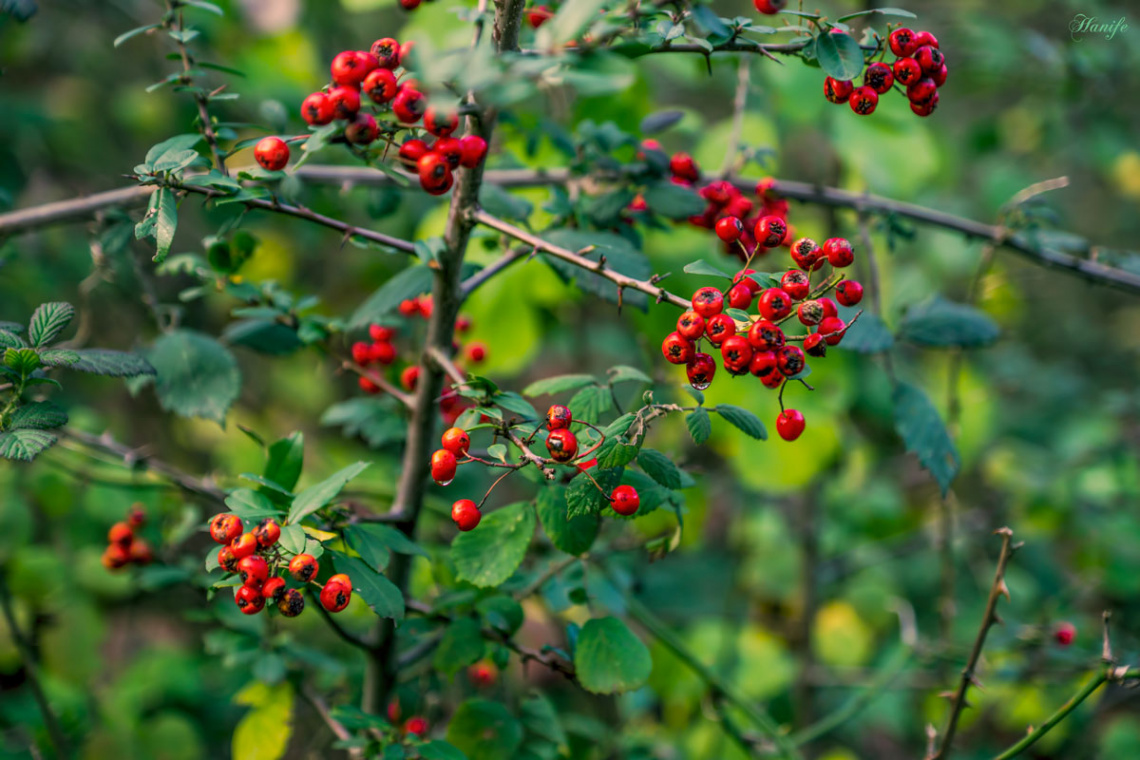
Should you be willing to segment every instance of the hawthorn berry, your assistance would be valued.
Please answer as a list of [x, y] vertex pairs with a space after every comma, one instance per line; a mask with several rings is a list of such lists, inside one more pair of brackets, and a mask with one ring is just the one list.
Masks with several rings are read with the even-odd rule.
[[670, 170], [673, 176], [685, 180], [692, 182], [697, 182], [700, 178], [700, 173], [698, 165], [690, 155], [682, 152], [674, 154], [670, 159]]
[[698, 391], [703, 391], [710, 386], [715, 375], [716, 363], [712, 356], [706, 353], [695, 353], [686, 366], [687, 377], [691, 386]]
[[451, 137], [439, 137], [430, 147], [432, 152], [441, 156], [445, 159], [449, 168], [453, 170], [457, 169], [460, 165], [462, 150], [460, 142], [458, 139]]
[[854, 89], [854, 85], [849, 81], [839, 80], [829, 76], [825, 79], [824, 86], [824, 90], [825, 98], [830, 102], [836, 104], [842, 104], [848, 101]]
[[209, 522], [209, 531], [212, 539], [218, 544], [228, 544], [242, 534], [244, 528], [238, 515], [222, 513], [214, 516]]
[[850, 98], [849, 103], [852, 109], [856, 114], [863, 115], [870, 115], [876, 110], [879, 98], [879, 94], [872, 88], [868, 86], [862, 86], [855, 89]]
[[352, 359], [357, 365], [364, 365], [370, 362], [371, 358], [370, 350], [372, 345], [363, 341], [358, 341], [353, 344], [350, 351]]
[[358, 387], [364, 392], [371, 395], [381, 394], [384, 390], [375, 382], [369, 378], [364, 376], [358, 377]]
[[841, 305], [850, 307], [856, 305], [862, 300], [863, 294], [863, 287], [859, 282], [852, 280], [844, 280], [837, 285], [835, 290], [836, 298]]
[[936, 91], [932, 97], [923, 102], [910, 102], [909, 106], [913, 113], [921, 117], [926, 117], [931, 115], [937, 108], [939, 100], [939, 95]]
[[258, 164], [263, 168], [269, 171], [279, 171], [286, 166], [290, 156], [288, 145], [280, 137], [270, 136], [261, 139], [254, 148], [254, 156]]
[[297, 617], [303, 610], [305, 605], [303, 593], [296, 589], [285, 589], [276, 603], [278, 611], [285, 617]]
[[1076, 628], [1071, 622], [1063, 622], [1058, 624], [1054, 632], [1054, 639], [1059, 646], [1066, 647], [1070, 646], [1075, 639], [1076, 633]]
[[811, 238], [800, 238], [791, 245], [791, 256], [794, 262], [801, 270], [808, 271], [818, 270], [823, 264], [823, 257], [818, 243]]
[[662, 343], [662, 351], [663, 355], [667, 361], [673, 364], [682, 364], [688, 362], [694, 351], [694, 344], [678, 332], [674, 332], [665, 337]]
[[306, 553], [295, 555], [288, 565], [288, 570], [292, 577], [300, 582], [307, 583], [315, 577], [319, 570], [319, 564], [315, 557]]
[[788, 226], [786, 221], [781, 217], [770, 215], [761, 218], [755, 225], [754, 234], [758, 245], [764, 248], [774, 248], [780, 246], [784, 241], [788, 233]]
[[237, 564], [238, 572], [244, 585], [260, 588], [268, 577], [268, 565], [266, 561], [263, 557], [256, 555], [252, 555], [240, 559]]
[[890, 33], [888, 40], [891, 51], [898, 57], [903, 58], [911, 56], [916, 48], [915, 41], [915, 32], [908, 28], [899, 28]]
[[486, 140], [478, 135], [465, 135], [459, 139], [460, 151], [460, 165], [466, 168], [475, 168], [481, 163], [486, 155], [488, 148]]
[[823, 308], [825, 318], [830, 317], [836, 317], [838, 314], [838, 310], [836, 302], [832, 299], [828, 297], [822, 297], [817, 299]]
[[385, 365], [391, 364], [396, 359], [396, 351], [394, 345], [389, 342], [385, 341], [383, 342], [375, 342], [369, 346], [368, 358], [369, 362]]
[[877, 94], [884, 94], [890, 90], [894, 83], [894, 76], [892, 67], [882, 62], [875, 62], [867, 66], [864, 75], [864, 84], [872, 88]]
[[128, 551], [130, 561], [134, 563], [145, 565], [151, 563], [154, 558], [153, 552], [148, 543], [144, 539], [136, 538], [130, 543]]
[[468, 675], [473, 684], [477, 687], [483, 688], [493, 685], [497, 678], [498, 670], [494, 664], [489, 662], [480, 662], [471, 666], [468, 670]]
[[408, 85], [401, 85], [392, 102], [392, 112], [401, 123], [412, 124], [418, 122], [426, 110], [426, 102], [423, 94]]
[[395, 69], [400, 65], [401, 59], [401, 47], [399, 42], [392, 38], [380, 38], [373, 42], [370, 48], [370, 53], [376, 57], [379, 66], [384, 69]]
[[333, 82], [338, 85], [356, 87], [360, 85], [370, 70], [366, 68], [370, 60], [374, 62], [375, 58], [367, 59], [363, 57], [356, 51], [346, 51], [339, 52], [333, 59], [330, 68]]
[[767, 15], [773, 15], [778, 13], [786, 4], [786, 0], [753, 0], [755, 9], [760, 13]]
[[753, 289], [743, 282], [740, 282], [730, 288], [727, 294], [727, 300], [730, 307], [737, 309], [746, 310], [751, 307], [754, 294]]
[[412, 716], [404, 723], [404, 731], [409, 734], [415, 735], [419, 737], [427, 736], [429, 728], [429, 724], [423, 717], [417, 716]]
[[335, 613], [342, 611], [347, 607], [351, 599], [351, 587], [339, 582], [335, 582], [331, 580], [322, 587], [319, 597], [322, 606], [330, 612]]
[[442, 109], [429, 105], [424, 114], [424, 127], [429, 133], [438, 137], [449, 137], [458, 127], [458, 113], [453, 109]]
[[790, 296], [780, 288], [773, 287], [765, 290], [761, 295], [758, 304], [759, 313], [767, 320], [776, 321], [790, 315], [792, 308], [792, 301]]
[[937, 87], [941, 88], [946, 82], [948, 71], [946, 64], [943, 64], [940, 68], [930, 74], [931, 79], [932, 79]]
[[716, 223], [715, 231], [718, 237], [724, 242], [730, 244], [739, 240], [744, 230], [743, 225], [738, 217], [728, 216], [721, 219]]
[[826, 343], [823, 336], [817, 333], [813, 333], [806, 336], [803, 342], [803, 348], [805, 353], [810, 356], [817, 357], [823, 357], [826, 353]]
[[695, 292], [691, 301], [693, 310], [703, 317], [707, 319], [722, 312], [724, 304], [724, 297], [719, 289], [712, 287], [702, 287]]
[[352, 87], [338, 86], [330, 89], [328, 95], [335, 117], [339, 119], [352, 120], [360, 109], [360, 94], [358, 90]]
[[806, 360], [802, 349], [797, 346], [787, 345], [775, 351], [776, 357], [777, 367], [782, 374], [788, 377], [792, 377], [802, 372], [806, 365]]
[[138, 529], [142, 527], [146, 524], [146, 515], [140, 505], [136, 504], [131, 507], [128, 511], [126, 522], [133, 529]]
[[843, 337], [846, 327], [845, 323], [836, 316], [828, 316], [821, 321], [817, 329], [818, 333], [824, 336], [827, 344], [831, 346], [839, 344]]
[[129, 524], [125, 522], [119, 522], [112, 525], [108, 532], [108, 543], [116, 545], [126, 546], [131, 543], [134, 537], [133, 531]]
[[548, 430], [564, 429], [568, 428], [573, 419], [572, 411], [567, 406], [561, 405], [552, 405], [548, 410], [546, 416]]
[[566, 428], [550, 431], [546, 440], [546, 445], [551, 457], [557, 462], [564, 463], [573, 460], [578, 452], [578, 442], [574, 433]]
[[259, 589], [253, 587], [248, 585], [242, 585], [235, 593], [235, 602], [241, 612], [248, 615], [252, 615], [259, 612], [264, 608], [265, 602], [265, 598]]
[[[714, 316], [707, 321], [706, 330], [706, 334], [710, 342], [715, 346], [719, 346], [728, 338], [735, 335], [736, 331], [736, 323], [729, 315], [721, 313]], [[684, 359], [687, 361], [688, 357]]]
[[480, 363], [486, 360], [487, 353], [487, 349], [485, 345], [481, 343], [472, 343], [465, 349], [465, 355], [468, 361], [475, 363]]
[[125, 567], [130, 561], [130, 555], [129, 550], [125, 545], [111, 543], [107, 546], [101, 558], [102, 565], [109, 570], [116, 570]]
[[797, 309], [797, 315], [800, 322], [807, 326], [815, 326], [824, 318], [823, 307], [818, 301], [810, 300], [800, 304]]
[[758, 294], [763, 288], [757, 280], [750, 276], [758, 273], [752, 269], [745, 269], [739, 271], [734, 275], [733, 282], [737, 284], [742, 284], [749, 288], [753, 295]]
[[916, 52], [920, 47], [927, 46], [938, 48], [940, 47], [938, 40], [930, 31], [919, 31], [915, 33], [914, 42], [914, 51]]
[[682, 313], [677, 322], [677, 332], [683, 337], [691, 341], [697, 340], [705, 333], [706, 319], [693, 310], [689, 310]]
[[262, 548], [267, 548], [275, 544], [279, 539], [281, 532], [280, 525], [272, 518], [266, 518], [259, 523], [251, 532], [257, 540], [258, 545]]
[[610, 498], [610, 506], [617, 513], [624, 516], [628, 516], [632, 515], [638, 511], [640, 503], [639, 494], [633, 486], [627, 485], [619, 485], [612, 490]]
[[788, 270], [781, 278], [781, 283], [780, 287], [795, 301], [801, 300], [807, 297], [810, 292], [810, 279], [806, 272], [799, 270]]
[[434, 185], [451, 176], [451, 170], [448, 158], [430, 149], [417, 162], [417, 171], [422, 185], [427, 189], [430, 185]]
[[262, 594], [268, 601], [279, 602], [283, 597], [286, 591], [286, 583], [283, 577], [273, 576], [264, 581], [261, 587]]
[[314, 126], [321, 126], [331, 123], [335, 116], [333, 103], [324, 92], [316, 92], [309, 95], [303, 100], [301, 108], [302, 116], [307, 123]]
[[239, 561], [244, 558], [252, 555], [258, 550], [259, 546], [257, 540], [252, 533], [244, 533], [231, 542], [230, 548], [234, 555]]
[[379, 138], [379, 128], [375, 118], [370, 113], [359, 113], [345, 129], [345, 138], [349, 143], [359, 145], [367, 145]]
[[229, 546], [223, 546], [218, 550], [217, 559], [219, 566], [228, 572], [233, 573], [237, 571], [237, 565], [238, 559]]
[[908, 86], [922, 77], [923, 72], [921, 66], [912, 58], [899, 58], [893, 64], [892, 71], [895, 81], [904, 87]]
[[755, 376], [763, 380], [774, 374], [779, 376], [775, 351], [770, 350], [755, 350], [749, 363], [749, 371]]
[[527, 9], [525, 14], [527, 21], [531, 28], [536, 30], [546, 23], [549, 19], [553, 17], [553, 14], [548, 7], [543, 5], [530, 8]]
[[726, 370], [733, 374], [745, 374], [749, 369], [749, 365], [753, 355], [753, 348], [744, 336], [734, 335], [725, 339], [721, 345], [722, 356]]
[[854, 262], [854, 254], [850, 242], [843, 238], [829, 238], [824, 244], [822, 249], [830, 264], [836, 268], [843, 268], [848, 266]]
[[371, 324], [369, 327], [369, 336], [373, 341], [380, 342], [390, 342], [395, 336], [395, 331], [393, 327], [377, 324]]
[[908, 86], [906, 91], [908, 100], [913, 104], [925, 104], [937, 96], [937, 86], [933, 79], [925, 77], [914, 82]]
[[441, 443], [442, 447], [457, 457], [466, 455], [469, 449], [470, 443], [470, 438], [466, 431], [457, 427], [452, 427], [445, 431], [441, 437]]
[[479, 523], [482, 516], [478, 507], [475, 502], [469, 499], [462, 499], [453, 503], [451, 511], [451, 516], [460, 531], [469, 531], [474, 529]]
[[418, 365], [411, 365], [404, 368], [401, 373], [400, 380], [401, 386], [407, 391], [413, 391], [416, 387], [420, 373], [420, 369]]
[[402, 144], [398, 152], [398, 158], [406, 165], [410, 168], [417, 167], [419, 160], [429, 152], [429, 148], [423, 140], [417, 139], [411, 139]]
[[944, 54], [936, 47], [925, 45], [916, 50], [913, 57], [922, 69], [923, 73], [929, 75], [939, 70], [944, 64], [945, 58]]
[[781, 327], [766, 319], [762, 319], [753, 323], [748, 332], [748, 340], [755, 349], [760, 350], [774, 351], [785, 345], [786, 339]]
[[447, 449], [439, 449], [432, 454], [431, 461], [431, 474], [433, 479], [441, 486], [446, 486], [450, 484], [454, 478], [457, 467], [456, 455]]
[[391, 101], [396, 95], [398, 91], [398, 82], [396, 76], [391, 70], [384, 68], [378, 68], [368, 73], [363, 81], [362, 91], [369, 99], [378, 104], [385, 104]]
[[789, 442], [796, 440], [802, 433], [805, 427], [805, 419], [800, 411], [792, 409], [786, 409], [780, 413], [777, 419], [777, 431], [781, 438]]

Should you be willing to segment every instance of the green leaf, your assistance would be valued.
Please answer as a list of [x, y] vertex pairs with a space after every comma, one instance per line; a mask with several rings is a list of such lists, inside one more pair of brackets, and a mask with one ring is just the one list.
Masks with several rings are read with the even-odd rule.
[[7, 348], [4, 353], [4, 364], [11, 369], [25, 376], [33, 372], [41, 366], [41, 362], [38, 352], [31, 348]]
[[617, 365], [609, 369], [609, 383], [614, 384], [625, 382], [639, 382], [647, 384], [652, 384], [652, 379], [642, 371], [636, 368], [625, 365]]
[[681, 472], [667, 456], [653, 449], [643, 449], [637, 459], [638, 464], [644, 472], [650, 476], [656, 482], [669, 489], [680, 489], [682, 480]]
[[4, 330], [0, 330], [0, 348], [20, 348], [27, 347], [27, 343], [18, 335], [12, 331]]
[[624, 692], [639, 688], [646, 683], [652, 669], [652, 661], [649, 651], [642, 641], [629, 630], [625, 623], [613, 617], [589, 620], [581, 630], [574, 653], [574, 662], [579, 683], [590, 693], [607, 694]]
[[295, 328], [281, 323], [275, 320], [261, 319], [247, 319], [233, 322], [227, 325], [221, 336], [228, 345], [243, 346], [267, 355], [278, 356], [290, 354], [305, 346]]
[[157, 263], [164, 261], [170, 250], [177, 226], [177, 203], [174, 193], [166, 188], [160, 188], [158, 194], [157, 219], [155, 223], [155, 230], [156, 252], [153, 260]]
[[606, 4], [607, 0], [574, 0], [576, 1], [563, 4], [552, 19], [547, 24], [552, 40], [555, 44], [561, 44], [574, 39], [592, 23], [600, 18], [600, 12]]
[[378, 616], [399, 621], [405, 617], [405, 600], [399, 589], [386, 577], [369, 568], [362, 560], [337, 553], [332, 553], [335, 568], [339, 572], [348, 574], [352, 582], [353, 590]]
[[596, 377], [586, 374], [569, 374], [544, 379], [533, 382], [523, 389], [523, 395], [531, 397], [543, 395], [551, 395], [567, 391], [574, 390], [596, 383]]
[[817, 35], [814, 47], [815, 56], [821, 67], [829, 76], [842, 81], [852, 81], [862, 73], [864, 65], [863, 51], [856, 40], [849, 35], [824, 32]]
[[648, 207], [654, 212], [671, 219], [684, 219], [703, 213], [707, 204], [698, 194], [691, 189], [664, 181], [647, 188], [643, 195], [645, 201]]
[[383, 572], [389, 564], [391, 553], [385, 544], [370, 532], [364, 530], [364, 525], [350, 525], [345, 531], [345, 537], [349, 546], [356, 551], [367, 565], [377, 572]]
[[591, 385], [580, 390], [572, 397], [568, 404], [573, 414], [574, 419], [594, 424], [598, 423], [602, 415], [609, 411], [613, 406], [612, 390], [606, 386]]
[[539, 419], [539, 415], [533, 406], [517, 393], [511, 391], [495, 393], [492, 399], [493, 403], [501, 408], [518, 416], [525, 420], [535, 420]]
[[278, 760], [284, 756], [293, 731], [294, 694], [292, 685], [286, 680], [273, 686], [260, 682], [253, 682], [234, 697], [235, 704], [252, 706], [236, 727], [232, 739], [232, 757], [244, 760]]
[[258, 521], [267, 517], [279, 517], [282, 513], [266, 495], [250, 488], [241, 488], [235, 490], [226, 497], [225, 504], [229, 510], [244, 520]]
[[415, 298], [430, 291], [432, 286], [432, 270], [425, 265], [414, 265], [403, 270], [390, 279], [359, 306], [350, 320], [350, 328], [360, 328], [379, 321], [397, 308], [402, 301]]
[[341, 425], [345, 436], [360, 436], [371, 448], [380, 448], [386, 445], [403, 441], [406, 434], [406, 426], [403, 419], [396, 410], [392, 398], [368, 396], [355, 398], [333, 405], [325, 411], [320, 420], [322, 425]]
[[39, 454], [57, 442], [57, 436], [40, 430], [30, 429], [22, 429], [0, 433], [0, 457], [11, 460], [31, 461]]
[[298, 523], [306, 517], [329, 504], [342, 491], [346, 484], [358, 475], [368, 466], [368, 462], [357, 462], [344, 468], [325, 480], [304, 490], [295, 497], [287, 518], [287, 523]]
[[850, 19], [866, 15], [877, 14], [896, 17], [909, 18], [917, 18], [917, 15], [912, 12], [903, 9], [891, 7], [885, 7], [866, 10], [843, 15], [836, 19], [837, 22], [844, 22]]
[[845, 333], [839, 348], [865, 354], [878, 353], [892, 349], [894, 343], [894, 336], [883, 320], [875, 314], [864, 312], [857, 322], [850, 326]]
[[173, 157], [183, 154], [187, 151], [191, 151], [202, 139], [202, 135], [197, 133], [188, 133], [172, 137], [151, 147], [144, 160], [144, 164], [148, 171], [158, 171], [157, 166], [172, 166], [177, 164]]
[[42, 347], [54, 340], [59, 334], [71, 321], [74, 315], [74, 307], [64, 302], [51, 302], [40, 305], [35, 311], [32, 316], [28, 332], [28, 338], [33, 347]]
[[703, 260], [697, 260], [686, 265], [682, 270], [686, 273], [700, 275], [722, 277], [731, 280], [733, 275], [726, 273]]
[[470, 617], [462, 617], [454, 620], [446, 629], [433, 658], [433, 667], [450, 677], [461, 670], [479, 661], [483, 656], [485, 648], [479, 619]]
[[68, 367], [79, 361], [79, 354], [73, 350], [50, 349], [45, 349], [40, 351], [40, 359], [43, 366], [50, 367]]
[[12, 430], [32, 429], [41, 430], [48, 430], [61, 427], [68, 423], [68, 416], [66, 412], [51, 402], [44, 401], [24, 404], [12, 414], [9, 425]]
[[525, 502], [518, 502], [487, 514], [476, 529], [459, 535], [451, 545], [451, 558], [456, 566], [457, 577], [482, 588], [498, 586], [507, 580], [519, 566], [524, 558], [536, 525], [534, 510]]
[[544, 531], [554, 545], [560, 550], [568, 554], [577, 556], [585, 553], [591, 548], [597, 536], [600, 526], [600, 520], [596, 514], [583, 514], [570, 518], [567, 512], [566, 488], [558, 485], [549, 485], [539, 490], [536, 499], [536, 509]]
[[752, 438], [759, 440], [767, 440], [767, 431], [761, 420], [749, 410], [737, 406], [725, 404], [721, 404], [713, 409], [731, 424]]
[[581, 473], [572, 479], [566, 492], [567, 516], [572, 519], [582, 515], [598, 515], [609, 503], [609, 495], [616, 486], [620, 484], [622, 473], [621, 467], [605, 470], [594, 468], [588, 473]]
[[926, 303], [909, 310], [900, 325], [899, 338], [926, 346], [974, 348], [991, 344], [999, 338], [1000, 330], [994, 321], [983, 312], [970, 306], [959, 304], [936, 297]]
[[549, 744], [553, 752], [549, 757], [558, 757], [561, 749], [567, 745], [568, 737], [561, 724], [558, 712], [550, 700], [538, 691], [535, 691], [521, 703], [521, 718], [528, 736], [524, 750], [536, 739], [540, 739]]
[[525, 221], [533, 211], [533, 204], [523, 198], [513, 195], [497, 185], [483, 183], [479, 193], [479, 205], [490, 214], [494, 216], [520, 222]]
[[467, 760], [466, 755], [450, 743], [440, 740], [434, 740], [418, 746], [417, 750], [423, 760]]
[[922, 390], [906, 383], [898, 383], [893, 394], [895, 427], [906, 446], [907, 451], [916, 454], [920, 462], [936, 479], [944, 497], [960, 468], [959, 455], [946, 427], [937, 410]]
[[686, 423], [694, 442], [700, 445], [706, 442], [711, 434], [711, 421], [707, 411], [703, 407], [699, 407], [686, 416]]
[[161, 24], [155, 23], [137, 27], [119, 35], [113, 42], [113, 47], [117, 48], [127, 41], [134, 37], [154, 29], [161, 28]]
[[640, 450], [639, 444], [626, 442], [623, 437], [616, 435], [607, 435], [606, 439], [596, 452], [597, 465], [604, 469], [622, 467], [635, 460]]
[[650, 135], [662, 132], [668, 129], [680, 121], [684, 116], [684, 112], [679, 110], [668, 110], [651, 113], [642, 119], [639, 126], [639, 131], [644, 135]]
[[[503, 704], [475, 697], [462, 703], [452, 717], [447, 729], [447, 740], [470, 760], [513, 760], [523, 738], [523, 731], [519, 721], [514, 718]], [[577, 3], [568, 3], [566, 7]]]
[[[548, 242], [575, 252], [595, 261], [605, 255], [607, 268], [643, 281], [651, 275], [650, 261], [628, 241], [616, 234], [605, 232], [590, 232], [566, 228], [562, 228], [543, 233]], [[573, 282], [582, 290], [617, 304], [617, 288], [612, 282], [593, 272], [587, 271], [567, 262], [544, 256], [544, 260], [567, 282]], [[645, 311], [648, 307], [648, 295], [639, 291], [625, 290], [622, 303]]]
[[228, 409], [237, 398], [241, 384], [241, 376], [236, 362], [229, 350], [212, 338], [199, 332], [182, 329], [161, 336], [147, 353], [147, 358], [156, 372], [156, 391], [162, 408], [185, 417], [201, 417], [223, 423]]
[[219, 16], [224, 16], [223, 10], [218, 6], [205, 0], [182, 0], [181, 4], [187, 6], [198, 8], [215, 14]]
[[280, 439], [270, 446], [268, 459], [264, 472], [265, 478], [276, 483], [286, 490], [292, 491], [301, 475], [304, 456], [304, 437], [302, 431], [296, 431], [286, 438]]

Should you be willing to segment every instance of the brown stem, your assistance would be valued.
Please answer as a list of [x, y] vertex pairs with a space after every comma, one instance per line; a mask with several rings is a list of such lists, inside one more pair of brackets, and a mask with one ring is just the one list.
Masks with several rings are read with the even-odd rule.
[[408, 394], [397, 388], [389, 382], [380, 373], [365, 367], [351, 360], [345, 360], [341, 363], [343, 368], [371, 381], [383, 391], [393, 397], [404, 406], [410, 408], [412, 407], [412, 397]]

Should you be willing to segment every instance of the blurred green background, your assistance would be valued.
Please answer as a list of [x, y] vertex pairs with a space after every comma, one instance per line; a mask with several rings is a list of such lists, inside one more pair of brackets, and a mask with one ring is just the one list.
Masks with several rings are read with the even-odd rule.
[[[679, 419], [655, 429], [652, 446], [675, 455], [699, 480], [689, 491], [682, 548], [659, 564], [630, 560], [642, 598], [746, 694], [769, 702], [776, 719], [803, 725], [841, 705], [898, 646], [897, 601], [913, 607], [926, 652], [864, 714], [811, 747], [821, 760], [918, 757], [925, 723], [943, 724], [946, 700], [980, 619], [999, 543], [990, 532], [1006, 524], [1027, 544], [1010, 568], [1006, 625], [994, 630], [956, 757], [990, 758], [1069, 697], [1099, 656], [1101, 610], [1114, 610], [1115, 647], [1125, 663], [1140, 659], [1140, 397], [1137, 393], [1140, 300], [1040, 268], [1001, 250], [980, 283], [978, 304], [1004, 328], [999, 344], [966, 356], [958, 439], [964, 465], [950, 501], [955, 611], [945, 621], [940, 608], [942, 514], [937, 488], [904, 450], [892, 427], [887, 375], [875, 359], [836, 351], [814, 366], [815, 393], [792, 393], [809, 426], [797, 444], [752, 441], [721, 423], [708, 447], [694, 449]], [[1089, 2], [907, 2], [940, 41], [951, 71], [936, 115], [918, 120], [893, 96], [869, 119], [824, 102], [820, 70], [754, 58], [744, 142], [773, 149], [768, 165], [747, 172], [864, 190], [990, 222], [1016, 191], [1044, 179], [1067, 175], [1071, 186], [1048, 196], [1059, 227], [1108, 250], [1134, 248], [1140, 227], [1140, 26], [1109, 40], [1068, 34], [1076, 13], [1116, 19], [1137, 6]], [[229, 756], [231, 731], [245, 710], [231, 698], [254, 677], [280, 681], [283, 663], [223, 641], [254, 624], [178, 585], [152, 589], [153, 579], [109, 574], [98, 564], [106, 530], [134, 500], [148, 505], [154, 537], [185, 534], [209, 509], [162, 488], [128, 488], [98, 481], [75, 451], [56, 450], [32, 466], [0, 465], [0, 558], [21, 624], [34, 634], [48, 693], [82, 758], [197, 758]], [[160, 7], [144, 0], [56, 0], [25, 23], [0, 19], [0, 211], [120, 187], [151, 144], [190, 128], [193, 104], [166, 90], [144, 91], [170, 70], [166, 47], [146, 36], [111, 49], [117, 34], [158, 18]], [[77, 427], [115, 437], [227, 484], [262, 464], [240, 423], [272, 438], [305, 431], [308, 483], [363, 455], [376, 461], [360, 482], [383, 493], [399, 465], [395, 450], [373, 451], [318, 420], [330, 404], [354, 395], [355, 385], [315, 350], [279, 358], [237, 349], [243, 389], [225, 427], [164, 414], [149, 390], [133, 398], [123, 382], [73, 378], [59, 396]], [[297, 104], [323, 81], [332, 55], [384, 36], [431, 41], [435, 49], [467, 44], [471, 31], [446, 0], [406, 13], [389, 0], [220, 0], [226, 17], [196, 16], [204, 57], [246, 72], [229, 85], [242, 99], [218, 105], [221, 118], [300, 132]], [[661, 361], [657, 345], [676, 317], [672, 308], [622, 312], [573, 290], [537, 262], [517, 266], [482, 289], [466, 309], [490, 355], [480, 372], [515, 390], [540, 377], [630, 363], [651, 373], [667, 395], [684, 376]], [[489, 166], [558, 166], [564, 159], [547, 142], [526, 156], [527, 133], [544, 117], [571, 129], [584, 118], [634, 131], [646, 113], [676, 107], [686, 118], [660, 138], [668, 150], [689, 150], [706, 169], [719, 168], [730, 128], [736, 58], [714, 58], [711, 78], [701, 57], [677, 55], [637, 59], [627, 89], [600, 97], [540, 98], [516, 110], [496, 139]], [[575, 757], [730, 758], [742, 756], [709, 716], [698, 681], [664, 649], [655, 646], [651, 686], [618, 699], [590, 697], [538, 668], [511, 670], [497, 689], [516, 695], [537, 684], [559, 705]], [[9, 240], [0, 247], [0, 319], [22, 321], [43, 300], [76, 303], [91, 345], [123, 349], [154, 340], [155, 328], [137, 296], [141, 246], [106, 255], [89, 225], [80, 222]], [[404, 264], [404, 258], [341, 245], [339, 235], [289, 219], [253, 215], [246, 225], [261, 242], [243, 277], [321, 296], [323, 313], [342, 317]], [[921, 228], [890, 250], [876, 231], [886, 321], [936, 293], [962, 301], [977, 266], [981, 247], [945, 230]], [[1140, 758], [1140, 716], [1132, 692], [1114, 688], [1101, 693], [1029, 753], [1038, 758]], [[421, 194], [312, 186], [296, 190], [311, 208], [410, 239], [440, 233], [446, 206]], [[361, 661], [311, 613], [265, 634], [309, 664], [337, 703], [355, 700]], [[0, 756], [24, 758], [45, 733], [15, 648], [0, 623]], [[722, 258], [709, 234], [680, 225], [644, 238], [655, 272], [679, 272], [689, 260]], [[946, 409], [949, 352], [898, 349], [896, 370]], [[408, 682], [438, 732], [470, 683], [420, 672]], [[792, 203], [790, 220], [804, 235], [858, 237], [853, 216]], [[721, 379], [707, 395], [775, 420], [776, 398], [753, 381]], [[330, 738], [309, 706], [298, 703], [288, 757], [330, 757]], [[233, 213], [184, 204], [174, 251], [193, 251]], [[534, 645], [560, 641], [560, 620], [582, 620], [586, 610], [551, 600], [527, 608]], [[218, 295], [184, 305], [182, 324], [216, 334], [229, 322], [234, 301]], [[659, 511], [626, 529], [649, 536], [668, 531], [674, 518]], [[1050, 633], [1064, 619], [1078, 626], [1075, 645], [1059, 649]], [[159, 300], [174, 304], [188, 280], [159, 278]], [[679, 294], [705, 283], [698, 276], [673, 275], [668, 287]], [[441, 516], [431, 515], [424, 543], [451, 535]], [[748, 3], [716, 2], [720, 15], [755, 15]], [[500, 252], [491, 239], [472, 248], [473, 260], [487, 262]], [[833, 15], [864, 6], [835, 0], [821, 6]], [[363, 627], [371, 613], [355, 605], [347, 614]], [[548, 189], [519, 192], [540, 207]], [[425, 560], [416, 588], [433, 583]]]

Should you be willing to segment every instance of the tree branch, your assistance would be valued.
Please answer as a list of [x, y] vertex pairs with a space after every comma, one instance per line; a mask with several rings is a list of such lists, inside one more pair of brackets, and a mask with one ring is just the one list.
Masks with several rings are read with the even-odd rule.
[[1098, 672], [1072, 697], [1038, 727], [1029, 731], [1021, 740], [994, 758], [994, 760], [1009, 760], [1019, 755], [1034, 744], [1078, 707], [1082, 703], [1109, 680], [1110, 669], [1106, 666]]

